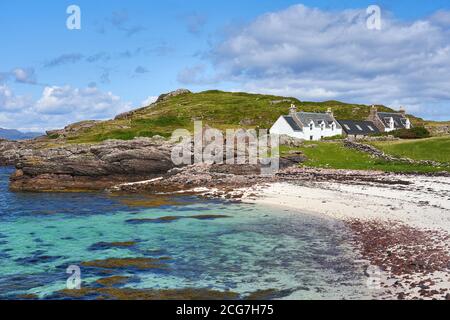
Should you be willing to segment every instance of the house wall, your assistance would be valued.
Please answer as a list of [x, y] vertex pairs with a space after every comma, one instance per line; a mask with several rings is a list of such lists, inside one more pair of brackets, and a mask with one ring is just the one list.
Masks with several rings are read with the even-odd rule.
[[310, 126], [303, 128], [305, 140], [311, 140], [311, 135], [313, 138], [312, 140], [317, 141], [322, 139], [322, 137], [330, 137], [340, 135], [342, 135], [343, 131], [342, 129], [336, 128], [334, 131], [330, 129], [332, 128], [326, 128], [322, 131], [320, 127], [313, 127], [313, 130], [310, 130]]
[[311, 140], [312, 135], [314, 141], [321, 140], [322, 137], [330, 137], [338, 135], [342, 135], [343, 131], [339, 128], [335, 128], [335, 130], [331, 130], [331, 128], [325, 128], [322, 132], [321, 128], [314, 127], [312, 131], [309, 127], [304, 127], [302, 132], [294, 131], [283, 117], [280, 117], [275, 123], [270, 130], [270, 133], [276, 134], [280, 134], [280, 135], [284, 134], [295, 138], [307, 140]]
[[284, 118], [285, 117], [280, 117], [274, 124], [271, 128], [270, 131], [271, 134], [287, 135], [298, 139], [304, 139], [303, 132], [298, 132], [294, 131]]

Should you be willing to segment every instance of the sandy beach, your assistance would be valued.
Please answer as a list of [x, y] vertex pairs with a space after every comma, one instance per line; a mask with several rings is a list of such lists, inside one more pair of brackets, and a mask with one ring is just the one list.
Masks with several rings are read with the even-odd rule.
[[404, 299], [450, 299], [450, 284], [449, 261], [450, 243], [449, 239], [450, 229], [450, 177], [415, 176], [409, 175], [387, 175], [384, 182], [368, 181], [363, 182], [351, 181], [316, 182], [306, 181], [279, 182], [266, 184], [240, 190], [243, 194], [242, 201], [273, 206], [283, 206], [287, 208], [298, 210], [299, 214], [309, 213], [331, 217], [344, 221], [354, 233], [355, 245], [359, 250], [363, 259], [368, 260], [372, 266], [382, 270], [379, 290], [374, 290], [374, 298], [385, 299], [391, 298]]

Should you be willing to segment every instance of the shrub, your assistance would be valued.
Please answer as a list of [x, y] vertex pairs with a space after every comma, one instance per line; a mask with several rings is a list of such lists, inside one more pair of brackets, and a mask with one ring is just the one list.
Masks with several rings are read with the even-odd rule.
[[392, 135], [395, 137], [403, 139], [418, 139], [429, 138], [431, 135], [429, 131], [424, 127], [413, 127], [415, 128], [408, 129], [404, 129], [396, 130], [390, 133]]

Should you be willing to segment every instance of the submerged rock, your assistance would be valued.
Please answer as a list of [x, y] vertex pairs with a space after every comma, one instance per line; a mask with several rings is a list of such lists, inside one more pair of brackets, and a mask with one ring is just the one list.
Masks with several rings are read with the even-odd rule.
[[110, 276], [112, 277], [101, 278], [96, 281], [96, 283], [102, 286], [107, 287], [112, 287], [117, 285], [121, 285], [129, 283], [133, 278], [134, 277], [124, 276]]
[[228, 218], [231, 216], [221, 215], [197, 215], [195, 216], [169, 216], [152, 219], [130, 219], [125, 221], [128, 223], [134, 224], [155, 223], [168, 223], [182, 219], [187, 219], [208, 220], [212, 220], [222, 218]]
[[143, 289], [121, 288], [114, 288], [108, 287], [106, 288], [82, 288], [79, 290], [67, 290], [67, 289], [59, 291], [54, 298], [57, 299], [95, 299], [118, 300], [233, 300], [239, 298], [239, 294], [231, 291], [225, 291], [225, 292], [207, 289], [197, 289], [193, 288], [181, 289], [169, 289], [161, 290]]
[[81, 266], [85, 267], [89, 267], [107, 269], [136, 269], [140, 270], [159, 269], [167, 269], [168, 267], [167, 261], [172, 258], [166, 257], [162, 257], [160, 258], [111, 258], [102, 260], [98, 260], [83, 262], [82, 261]]
[[133, 247], [138, 243], [134, 241], [128, 241], [126, 242], [114, 242], [110, 243], [106, 242], [102, 242], [96, 243], [90, 246], [89, 249], [89, 250], [93, 251], [98, 250], [104, 250], [114, 248], [129, 248]]

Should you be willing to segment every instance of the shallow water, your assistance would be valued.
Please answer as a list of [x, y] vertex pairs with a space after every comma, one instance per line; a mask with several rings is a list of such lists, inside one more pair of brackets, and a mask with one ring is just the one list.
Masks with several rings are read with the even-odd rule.
[[[278, 298], [305, 299], [335, 299], [368, 298], [370, 294], [361, 266], [357, 264], [344, 226], [335, 221], [275, 208], [200, 199], [190, 196], [166, 199], [137, 196], [112, 196], [101, 193], [38, 194], [9, 192], [7, 184], [12, 168], [0, 168], [0, 298], [12, 298], [27, 294], [33, 294], [41, 298], [51, 298], [55, 292], [66, 288], [66, 268], [70, 265], [78, 265], [81, 269], [82, 286], [89, 286], [96, 280], [105, 276], [105, 270], [83, 267], [82, 262], [111, 258], [147, 258], [169, 257], [167, 268], [142, 270], [131, 267], [111, 270], [106, 276], [117, 275], [132, 276], [134, 280], [122, 286], [133, 288], [158, 289], [203, 288], [239, 293], [243, 297], [258, 290], [275, 289], [279, 292]], [[169, 216], [183, 217], [178, 219], [149, 220]], [[125, 246], [112, 246], [107, 243], [130, 242]], [[227, 217], [202, 217], [198, 215], [218, 215]]]

